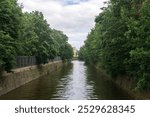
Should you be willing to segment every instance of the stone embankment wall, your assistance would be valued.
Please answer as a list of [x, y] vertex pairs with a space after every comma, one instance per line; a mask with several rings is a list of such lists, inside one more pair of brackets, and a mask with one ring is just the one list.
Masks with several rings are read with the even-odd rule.
[[47, 64], [39, 66], [32, 66], [16, 69], [14, 69], [12, 73], [10, 73], [3, 75], [1, 79], [0, 80], [0, 95], [6, 94], [7, 93], [25, 84], [38, 78], [48, 74], [49, 73], [53, 73], [57, 70], [59, 70], [62, 66], [63, 65], [62, 61], [57, 61], [55, 62], [51, 62]]

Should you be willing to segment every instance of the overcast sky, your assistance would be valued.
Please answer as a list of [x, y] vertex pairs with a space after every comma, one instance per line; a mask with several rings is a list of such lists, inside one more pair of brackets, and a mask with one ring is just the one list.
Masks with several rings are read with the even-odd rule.
[[69, 38], [69, 42], [72, 46], [77, 48], [78, 49], [83, 45], [87, 35], [94, 26], [94, 20], [96, 16], [101, 12], [100, 8], [104, 6], [103, 2], [107, 0], [18, 0], [19, 3], [23, 3], [24, 9], [23, 7], [23, 11], [25, 11], [29, 12], [37, 10], [43, 12], [44, 15], [50, 25], [51, 28], [55, 28], [55, 29], [63, 31]]

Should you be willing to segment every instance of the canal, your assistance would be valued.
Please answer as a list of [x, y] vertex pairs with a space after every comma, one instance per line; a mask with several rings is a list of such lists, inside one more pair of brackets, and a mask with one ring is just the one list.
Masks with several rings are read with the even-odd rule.
[[77, 60], [67, 65], [64, 65], [62, 69], [57, 71], [54, 73], [40, 78], [24, 85], [0, 97], [0, 99], [10, 99], [15, 100], [19, 99], [24, 100], [30, 99], [29, 100], [80, 100], [99, 99], [113, 100], [116, 99], [132, 99], [130, 95], [129, 95], [124, 91], [122, 90], [109, 80], [107, 80], [107, 76], [102, 73], [91, 66], [87, 66], [82, 62]]

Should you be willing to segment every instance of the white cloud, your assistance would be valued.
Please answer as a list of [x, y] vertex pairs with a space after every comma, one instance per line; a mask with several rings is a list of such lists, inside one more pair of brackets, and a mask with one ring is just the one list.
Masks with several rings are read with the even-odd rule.
[[54, 29], [62, 30], [69, 38], [69, 43], [70, 43], [74, 46], [79, 49], [83, 44], [84, 40], [85, 40], [87, 35], [90, 30], [94, 25], [94, 20], [96, 16], [100, 13], [100, 8], [104, 6], [103, 2], [107, 0], [18, 0], [19, 3], [23, 3], [24, 8], [22, 9], [25, 11], [29, 12], [37, 10], [43, 12], [44, 15], [50, 25], [51, 28], [56, 28]]

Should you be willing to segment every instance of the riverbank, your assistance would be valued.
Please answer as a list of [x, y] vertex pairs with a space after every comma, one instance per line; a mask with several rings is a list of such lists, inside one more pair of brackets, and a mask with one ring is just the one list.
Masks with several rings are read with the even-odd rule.
[[3, 99], [7, 100], [11, 99], [20, 100], [20, 99], [27, 100], [25, 99], [32, 100], [126, 100], [133, 99], [128, 93], [124, 91], [115, 84], [109, 80], [104, 80], [108, 78], [101, 72], [97, 70], [93, 66], [89, 66], [85, 65], [82, 61], [75, 60], [70, 63], [66, 64], [63, 64], [63, 65], [60, 70], [44, 76], [22, 86], [6, 94], [7, 95], [0, 96], [0, 100]]
[[107, 80], [110, 80], [116, 84], [116, 85], [125, 91], [135, 99], [140, 100], [145, 100], [150, 99], [150, 92], [146, 91], [140, 91], [135, 89], [136, 85], [137, 84], [135, 80], [130, 80], [132, 79], [126, 76], [120, 76], [115, 78], [111, 78], [111, 76], [110, 76], [103, 70], [98, 66], [95, 66], [97, 70], [98, 70], [104, 73], [107, 77], [106, 81]]
[[63, 62], [61, 61], [57, 61], [55, 62], [50, 62], [50, 63], [38, 66], [37, 65], [21, 68], [12, 70], [12, 72], [11, 73], [7, 73], [3, 74], [2, 78], [0, 80], [0, 96], [9, 92], [25, 84], [34, 80], [50, 73], [52, 73], [60, 69], [63, 64]]
[[129, 78], [126, 76], [120, 76], [122, 77], [117, 77], [114, 82], [119, 86], [122, 88], [135, 98], [135, 99], [140, 100], [145, 100], [150, 99], [150, 92], [146, 91], [140, 91], [134, 87], [136, 87], [136, 81], [135, 80], [131, 80], [131, 78]]

